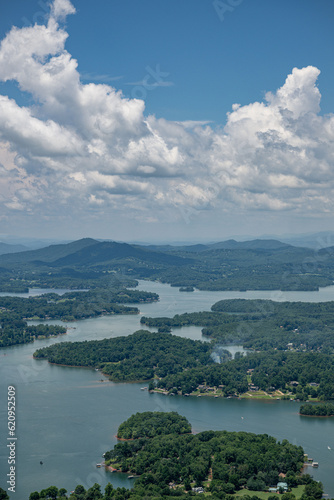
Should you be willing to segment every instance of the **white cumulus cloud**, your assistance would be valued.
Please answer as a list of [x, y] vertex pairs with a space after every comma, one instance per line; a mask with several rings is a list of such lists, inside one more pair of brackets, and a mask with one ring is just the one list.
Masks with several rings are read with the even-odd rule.
[[291, 211], [296, 213], [327, 212], [333, 209], [334, 169], [334, 115], [320, 115], [320, 92], [316, 84], [320, 70], [312, 66], [293, 69], [279, 89], [266, 94], [264, 101], [245, 105], [233, 104], [224, 127], [216, 128], [208, 122], [174, 122], [145, 115], [145, 104], [142, 100], [125, 98], [120, 91], [107, 84], [84, 83], [78, 71], [78, 63], [65, 48], [68, 35], [61, 23], [67, 15], [76, 13], [70, 0], [53, 0], [47, 25], [13, 28], [2, 41], [0, 47], [0, 81], [15, 81], [21, 90], [32, 95], [33, 105], [24, 107], [5, 95], [0, 95], [0, 177], [8, 189], [2, 189], [0, 201], [6, 214], [24, 209], [42, 217], [54, 212], [56, 206], [62, 205], [70, 212], [73, 205], [84, 211], [104, 209], [136, 211], [136, 217], [153, 221], [152, 210], [171, 209], [175, 218], [175, 208], [191, 207], [195, 214], [203, 210], [246, 210]]

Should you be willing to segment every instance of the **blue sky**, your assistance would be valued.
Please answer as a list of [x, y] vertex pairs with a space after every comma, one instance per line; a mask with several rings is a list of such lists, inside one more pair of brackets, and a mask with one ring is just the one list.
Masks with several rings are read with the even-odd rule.
[[293, 233], [332, 229], [333, 225], [334, 76], [333, 47], [334, 3], [330, 0], [167, 0], [94, 0], [56, 0], [52, 3], [28, 0], [13, 0], [0, 6], [0, 98], [0, 182], [0, 235], [10, 234], [67, 238], [87, 236], [132, 241], [220, 240], [236, 234]]

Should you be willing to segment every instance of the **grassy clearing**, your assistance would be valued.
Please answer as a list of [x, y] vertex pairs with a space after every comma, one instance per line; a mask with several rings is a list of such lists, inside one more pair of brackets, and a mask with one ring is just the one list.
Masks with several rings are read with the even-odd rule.
[[[262, 500], [267, 500], [270, 496], [277, 495], [277, 499], [279, 500], [280, 496], [279, 494], [270, 492], [256, 491], [251, 491], [246, 489], [242, 489], [233, 495], [233, 497], [243, 497], [247, 495], [254, 496], [256, 496]], [[304, 491], [305, 486], [300, 484], [297, 488], [292, 488], [291, 493], [298, 499], [301, 497]]]

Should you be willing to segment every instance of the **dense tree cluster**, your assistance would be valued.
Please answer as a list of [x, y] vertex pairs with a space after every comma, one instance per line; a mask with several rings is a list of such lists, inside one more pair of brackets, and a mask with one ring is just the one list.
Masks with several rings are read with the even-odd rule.
[[22, 271], [14, 265], [12, 269], [1, 273], [0, 268], [0, 292], [13, 293], [27, 293], [30, 288], [37, 288], [44, 289], [48, 288], [55, 289], [59, 289], [84, 290], [97, 288], [110, 289], [115, 290], [128, 287], [136, 287], [139, 282], [123, 274], [119, 275], [116, 273], [110, 273], [103, 269], [95, 270], [76, 270], [71, 268], [51, 269], [45, 270], [39, 266], [36, 269], [32, 264], [29, 270]]
[[252, 353], [245, 356], [241, 356], [227, 363], [190, 369], [181, 373], [166, 376], [157, 382], [159, 387], [171, 392], [186, 394], [192, 392], [200, 385], [215, 387], [222, 385], [222, 395], [228, 396], [241, 394], [247, 392], [250, 384], [261, 390], [270, 392], [281, 390], [300, 400], [306, 400], [310, 397], [326, 400], [334, 399], [334, 356], [320, 353], [302, 353], [274, 351], [269, 351], [261, 353]]
[[[114, 488], [112, 484], [108, 482], [103, 495], [100, 485], [96, 483], [87, 490], [81, 485], [77, 485], [74, 491], [68, 495], [64, 488], [58, 489], [54, 485], [39, 492], [30, 493], [29, 500], [43, 500], [47, 499], [60, 500], [67, 498], [70, 500], [141, 500], [145, 499], [160, 500], [176, 497], [180, 500], [186, 500], [190, 497], [198, 497], [203, 498], [203, 494], [198, 494], [194, 491], [188, 491], [183, 487], [177, 487], [161, 486], [152, 482], [152, 474], [145, 474], [141, 483], [137, 482], [133, 488], [129, 490], [123, 487]], [[321, 500], [323, 491], [321, 483], [318, 483], [310, 478], [305, 476], [302, 480], [306, 483], [300, 500]], [[228, 489], [225, 484], [218, 480], [212, 480], [208, 494], [210, 499], [215, 500], [221, 499], [228, 500], [232, 500], [237, 497], [226, 493], [223, 488]], [[255, 491], [250, 490], [248, 494], [242, 494], [242, 500], [261, 500]], [[295, 495], [289, 491], [279, 496], [280, 500], [296, 500]], [[277, 495], [270, 495], [267, 500], [277, 500]], [[1, 499], [8, 500], [8, 496], [0, 497]]]
[[240, 365], [244, 364], [246, 369], [253, 369], [252, 376], [252, 382], [261, 389], [266, 390], [273, 387], [284, 389], [288, 386], [295, 393], [297, 398], [302, 399], [308, 399], [309, 396], [324, 399], [334, 399], [334, 356], [328, 354], [316, 353], [311, 353], [279, 352], [275, 352], [258, 353], [250, 355], [237, 361]]
[[87, 366], [101, 369], [111, 380], [119, 381], [151, 380], [154, 376], [164, 377], [168, 374], [175, 373], [198, 366], [205, 365], [213, 362], [210, 356], [210, 346], [206, 343], [178, 337], [168, 334], [158, 334], [140, 330], [129, 336], [93, 341], [60, 343], [38, 350], [34, 354], [35, 358], [42, 358], [47, 359], [52, 363], [76, 366]]
[[157, 383], [157, 387], [171, 393], [189, 394], [196, 390], [201, 386], [216, 387], [223, 386], [220, 394], [224, 396], [232, 396], [244, 393], [248, 390], [248, 384], [246, 372], [243, 367], [238, 366], [236, 362], [228, 362], [230, 363], [218, 364], [194, 368], [175, 374], [170, 374], [161, 379]]
[[147, 437], [151, 438], [159, 435], [174, 434], [183, 434], [191, 432], [191, 426], [186, 418], [174, 412], [146, 412], [142, 413], [137, 413], [133, 415], [119, 426], [117, 433], [117, 437], [121, 439], [137, 439], [141, 437]]
[[270, 387], [278, 389], [288, 389], [294, 393], [296, 398], [303, 400], [313, 397], [325, 400], [334, 399], [334, 356], [321, 353], [308, 353], [282, 352], [272, 351], [274, 352], [257, 353], [251, 354], [236, 361], [239, 366], [243, 366], [248, 370], [253, 370], [251, 377], [253, 384], [264, 390], [269, 390]]
[[8, 275], [4, 275], [6, 276], [0, 276], [0, 292], [11, 293], [28, 293], [29, 289], [29, 282], [23, 280], [10, 278]]
[[324, 403], [320, 404], [302, 404], [299, 411], [301, 415], [312, 416], [334, 416], [334, 404], [332, 403]]
[[62, 326], [42, 324], [40, 325], [28, 325], [26, 321], [22, 320], [18, 314], [13, 314], [4, 312], [0, 313], [0, 347], [5, 347], [13, 345], [32, 342], [37, 338], [46, 338], [66, 333], [66, 328]]
[[150, 302], [158, 299], [157, 295], [153, 293], [126, 289], [118, 291], [99, 289], [77, 292], [79, 291], [68, 292], [60, 296], [55, 293], [49, 293], [38, 296], [26, 298], [5, 296], [0, 298], [0, 309], [18, 314], [23, 318], [28, 319], [38, 318], [39, 319], [62, 319], [66, 321], [88, 318], [105, 314], [126, 313], [138, 313], [138, 309], [133, 307], [126, 307], [118, 304], [131, 303]]

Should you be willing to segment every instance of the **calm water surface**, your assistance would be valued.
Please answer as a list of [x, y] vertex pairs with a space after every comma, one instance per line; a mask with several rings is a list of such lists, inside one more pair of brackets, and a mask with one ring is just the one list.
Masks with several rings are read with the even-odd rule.
[[[319, 463], [319, 469], [309, 470], [315, 479], [322, 481], [329, 496], [334, 497], [333, 455], [334, 451], [334, 419], [314, 419], [298, 416], [299, 403], [278, 401], [260, 401], [225, 399], [168, 397], [141, 391], [142, 384], [116, 384], [108, 381], [96, 370], [52, 366], [44, 361], [33, 360], [32, 355], [37, 348], [58, 342], [97, 339], [128, 335], [140, 328], [140, 315], [102, 317], [68, 324], [68, 334], [57, 338], [38, 341], [32, 344], [7, 348], [0, 351], [0, 434], [0, 486], [5, 489], [8, 471], [6, 441], [8, 435], [6, 426], [7, 418], [6, 409], [7, 387], [12, 384], [16, 387], [17, 399], [16, 492], [10, 495], [11, 500], [28, 500], [30, 492], [54, 485], [72, 491], [77, 484], [82, 484], [87, 488], [98, 482], [104, 487], [110, 480], [115, 486], [131, 487], [132, 481], [123, 474], [115, 474], [95, 467], [102, 459], [102, 454], [116, 443], [115, 435], [119, 424], [135, 412], [150, 411], [176, 411], [188, 418], [196, 432], [208, 429], [265, 433], [275, 436], [278, 440], [287, 439], [294, 444], [302, 445], [306, 452]], [[177, 288], [150, 282], [140, 282], [140, 288], [160, 294], [160, 302], [140, 305], [141, 314], [153, 316], [171, 316], [177, 313], [205, 310], [209, 310], [212, 304], [224, 298], [266, 298], [274, 300], [309, 301], [315, 302], [334, 300], [334, 287], [329, 287], [318, 292], [272, 292], [268, 291], [238, 292], [204, 292], [180, 293]], [[201, 327], [187, 327], [175, 330], [175, 334], [201, 340]], [[234, 346], [233, 351], [242, 349]]]

